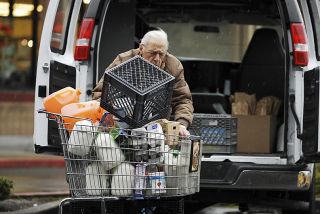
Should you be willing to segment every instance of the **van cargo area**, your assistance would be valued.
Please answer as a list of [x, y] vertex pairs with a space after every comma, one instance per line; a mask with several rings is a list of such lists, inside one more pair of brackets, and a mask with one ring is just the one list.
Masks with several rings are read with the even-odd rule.
[[[209, 157], [214, 154], [213, 158], [219, 158], [224, 155], [231, 156], [243, 156], [241, 160], [255, 162], [255, 155], [264, 156], [267, 160], [274, 157], [279, 164], [285, 164], [286, 160], [279, 158], [285, 155], [285, 139], [282, 125], [285, 121], [286, 103], [285, 95], [287, 91], [285, 66], [286, 60], [284, 48], [286, 42], [283, 25], [277, 2], [273, 0], [261, 1], [217, 1], [207, 2], [163, 1], [139, 1], [135, 4], [131, 3], [114, 2], [109, 5], [110, 14], [101, 32], [99, 63], [98, 68], [100, 76], [104, 73], [105, 69], [112, 61], [116, 54], [131, 48], [137, 48], [141, 37], [149, 30], [159, 27], [168, 33], [169, 43], [169, 52], [178, 57], [184, 66], [185, 78], [192, 92], [195, 113], [210, 114], [211, 122], [216, 122], [215, 115], [222, 120], [228, 120], [231, 115], [236, 119], [237, 127], [226, 135], [221, 136], [227, 141], [212, 142], [212, 141], [205, 142], [203, 153]], [[232, 109], [246, 100], [241, 100], [242, 95], [252, 98], [252, 103], [241, 108], [254, 109], [250, 112], [245, 111], [238, 115], [233, 115]], [[115, 15], [121, 11], [129, 15], [133, 19], [122, 19]], [[217, 130], [212, 130], [211, 139], [213, 134], [220, 135]], [[254, 111], [263, 105], [263, 112]], [[115, 37], [113, 32], [119, 32], [122, 36]], [[232, 131], [234, 135], [232, 141], [228, 142]], [[195, 124], [199, 118], [195, 114], [194, 118]], [[132, 12], [132, 7], [136, 8], [135, 13]], [[198, 125], [203, 125], [205, 118]], [[231, 102], [232, 96], [236, 99]], [[201, 132], [192, 132], [197, 135]], [[127, 20], [133, 20], [130, 24]], [[195, 128], [193, 124], [191, 130]]]

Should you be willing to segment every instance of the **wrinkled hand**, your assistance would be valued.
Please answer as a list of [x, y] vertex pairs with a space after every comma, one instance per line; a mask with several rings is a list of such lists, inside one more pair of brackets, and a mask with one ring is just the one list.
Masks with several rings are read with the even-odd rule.
[[179, 130], [179, 136], [184, 137], [186, 137], [190, 135], [190, 133], [184, 125], [180, 125]]

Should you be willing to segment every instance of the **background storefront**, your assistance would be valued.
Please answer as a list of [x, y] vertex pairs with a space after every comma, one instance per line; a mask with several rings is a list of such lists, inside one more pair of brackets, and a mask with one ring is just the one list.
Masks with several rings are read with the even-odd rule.
[[[8, 122], [0, 124], [0, 136], [7, 136], [16, 135], [31, 136], [33, 132], [34, 100], [34, 91], [35, 84], [38, 53], [44, 19], [48, 5], [51, 0], [0, 0], [0, 120]], [[83, 14], [90, 0], [83, 0], [82, 8]], [[79, 17], [79, 24], [82, 17]]]
[[0, 81], [0, 85], [1, 91], [23, 91], [34, 90], [35, 75], [37, 56], [37, 52], [41, 35], [41, 31], [46, 10], [49, 0], [0, 0]]

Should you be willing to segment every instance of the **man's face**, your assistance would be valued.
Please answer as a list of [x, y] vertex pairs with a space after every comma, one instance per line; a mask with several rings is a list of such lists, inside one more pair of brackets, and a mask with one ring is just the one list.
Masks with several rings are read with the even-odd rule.
[[160, 67], [164, 59], [166, 54], [165, 45], [160, 43], [152, 42], [150, 42], [146, 45], [140, 44], [139, 48], [141, 53], [141, 56], [148, 61], [153, 64], [159, 67]]

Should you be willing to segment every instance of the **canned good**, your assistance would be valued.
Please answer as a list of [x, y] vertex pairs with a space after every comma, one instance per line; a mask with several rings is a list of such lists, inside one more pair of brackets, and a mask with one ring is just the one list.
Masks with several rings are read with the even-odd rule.
[[143, 191], [145, 190], [146, 186], [146, 164], [136, 164], [135, 171], [135, 196], [143, 196]]
[[157, 194], [166, 193], [166, 187], [165, 172], [155, 172], [153, 173], [149, 173], [149, 180], [152, 194]]

